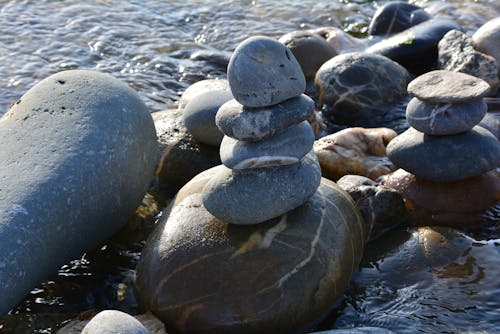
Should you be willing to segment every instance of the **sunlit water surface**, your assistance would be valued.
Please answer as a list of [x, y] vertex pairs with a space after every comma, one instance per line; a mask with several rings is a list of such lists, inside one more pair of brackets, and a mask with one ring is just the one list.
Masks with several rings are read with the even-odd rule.
[[[290, 31], [325, 26], [337, 26], [357, 35], [365, 34], [371, 16], [382, 2], [320, 0], [288, 1], [218, 1], [214, 0], [124, 1], [34, 1], [0, 1], [0, 115], [6, 111], [8, 106], [37, 82], [58, 71], [72, 69], [91, 69], [109, 73], [133, 87], [152, 111], [174, 108], [182, 91], [193, 82], [206, 78], [225, 77], [225, 68], [217, 58], [190, 57], [200, 51], [208, 51], [220, 56], [231, 51], [245, 38], [257, 34], [278, 37]], [[440, 267], [391, 260], [394, 255], [407, 249], [399, 246], [413, 234], [404, 230], [387, 235], [383, 241], [370, 245], [360, 271], [354, 278], [344, 300], [320, 327], [320, 329], [364, 325], [381, 326], [398, 332], [449, 333], [500, 332], [500, 272], [498, 232], [495, 226], [491, 232], [484, 233], [459, 255]], [[59, 273], [33, 290], [22, 303], [0, 322], [0, 333], [51, 333], [81, 312], [94, 309], [117, 308], [132, 313], [138, 312], [132, 288], [134, 270], [146, 235], [155, 219], [137, 219], [131, 226], [101, 248], [64, 266]], [[487, 20], [500, 15], [500, 1], [416, 2], [432, 13], [453, 16], [470, 33]]]

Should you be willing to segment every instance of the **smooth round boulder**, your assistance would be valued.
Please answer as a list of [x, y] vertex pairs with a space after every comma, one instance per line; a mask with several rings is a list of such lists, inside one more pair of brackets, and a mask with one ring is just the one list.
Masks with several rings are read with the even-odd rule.
[[429, 135], [451, 135], [456, 134], [470, 130], [480, 122], [487, 112], [487, 105], [483, 98], [472, 102], [456, 103], [432, 103], [424, 102], [417, 98], [412, 98], [408, 104], [406, 111], [406, 115], [409, 125], [419, 131]]
[[302, 95], [289, 99], [283, 102], [269, 107], [253, 108], [244, 106], [233, 99], [221, 106], [216, 116], [216, 124], [225, 135], [243, 141], [252, 141], [261, 140], [275, 135], [282, 132], [291, 126], [299, 123], [311, 117], [314, 111], [314, 101], [306, 95]]
[[320, 36], [310, 31], [293, 31], [282, 36], [279, 41], [289, 48], [297, 60], [306, 78], [307, 79], [311, 78], [313, 79], [317, 71], [324, 62], [337, 55], [336, 50]]
[[378, 105], [399, 100], [407, 95], [406, 88], [411, 79], [410, 75], [402, 66], [383, 56], [359, 52], [337, 55], [323, 64], [316, 74], [315, 81], [316, 92], [320, 103], [325, 104], [341, 113], [358, 113], [363, 110], [372, 108]]
[[437, 47], [438, 43], [447, 32], [454, 29], [458, 30], [462, 30], [460, 26], [455, 22], [451, 20], [442, 18], [435, 18], [420, 23], [410, 28], [374, 44], [365, 50], [366, 52], [373, 53], [385, 56], [397, 62], [403, 66], [411, 73], [417, 75], [435, 69], [438, 53]]
[[205, 79], [196, 82], [189, 86], [182, 94], [179, 100], [178, 108], [183, 110], [188, 103], [196, 96], [203, 93], [214, 91], [225, 90], [230, 91], [229, 84], [226, 79]]
[[489, 84], [479, 78], [463, 73], [441, 70], [436, 70], [424, 74], [418, 77], [409, 83], [407, 89], [412, 96], [429, 103], [462, 103], [476, 101], [486, 95], [490, 90]]
[[315, 137], [312, 128], [306, 120], [300, 123], [291, 127], [278, 135], [260, 141], [246, 142], [237, 140], [227, 136], [223, 138], [220, 149], [220, 157], [223, 164], [229, 168], [238, 170], [252, 168], [257, 168], [288, 165], [296, 163], [312, 149]]
[[316, 191], [321, 179], [321, 170], [315, 154], [311, 152], [295, 164], [284, 166], [261, 168], [255, 168], [243, 170], [232, 170], [224, 166], [212, 178], [206, 185], [203, 191], [203, 204], [210, 213], [223, 221], [234, 224], [245, 225], [258, 224], [283, 214], [303, 204]]
[[81, 334], [149, 334], [149, 332], [139, 321], [129, 314], [115, 310], [106, 310], [100, 312], [87, 323], [81, 332]]
[[500, 144], [493, 134], [480, 126], [476, 126], [471, 130], [460, 134], [444, 136], [434, 136], [428, 135], [411, 128], [389, 142], [387, 149], [387, 154], [390, 160], [396, 165], [424, 180], [439, 182], [453, 182], [480, 175], [497, 167], [500, 163]]
[[218, 219], [209, 213], [202, 204], [202, 190], [208, 182], [226, 167], [218, 166], [198, 175], [181, 189], [148, 240], [137, 268], [136, 287], [138, 301], [142, 308], [148, 309], [180, 333], [287, 333], [304, 332], [319, 321], [337, 299], [341, 297], [362, 256], [364, 244], [363, 224], [361, 218], [350, 197], [331, 181], [323, 179], [319, 187], [304, 205], [265, 223], [249, 226], [234, 225]]
[[391, 1], [378, 8], [373, 17], [370, 23], [368, 30], [368, 35], [383, 35], [401, 32], [417, 24], [430, 19], [432, 17], [423, 9], [416, 5], [401, 1]]
[[[473, 34], [472, 38], [473, 44], [475, 49], [486, 54], [490, 55], [495, 58], [497, 64], [500, 64], [500, 16], [487, 22], [483, 25]], [[500, 74], [500, 66], [499, 68], [499, 76]]]
[[185, 107], [183, 115], [184, 124], [194, 138], [205, 144], [215, 146], [219, 146], [224, 135], [215, 124], [215, 117], [218, 110], [223, 104], [232, 99], [232, 95], [230, 91], [224, 90], [217, 90], [196, 95]]
[[474, 213], [481, 214], [500, 200], [500, 173], [495, 170], [490, 171], [478, 176], [454, 182], [442, 183], [444, 182], [432, 182], [420, 179], [411, 174], [406, 171], [400, 169], [384, 178], [382, 185], [396, 190], [402, 194], [409, 206], [415, 206], [424, 209], [434, 216], [436, 222], [441, 217], [445, 217], [452, 213], [459, 214], [470, 214]]
[[141, 202], [152, 180], [158, 155], [157, 139], [152, 118], [146, 106], [130, 87], [109, 75], [93, 71], [75, 70], [57, 73], [36, 84], [17, 101], [0, 120], [0, 193], [0, 315], [4, 315], [32, 289], [43, 280], [56, 273], [63, 264], [80, 257], [83, 253], [96, 247], [125, 225]]
[[305, 91], [306, 83], [304, 75], [299, 64], [292, 53], [285, 45], [274, 39], [262, 36], [255, 36], [247, 39], [241, 43], [235, 50], [231, 58], [228, 66], [227, 73], [230, 88], [234, 97], [240, 104], [251, 107], [264, 107], [280, 103], [290, 98], [300, 95]]

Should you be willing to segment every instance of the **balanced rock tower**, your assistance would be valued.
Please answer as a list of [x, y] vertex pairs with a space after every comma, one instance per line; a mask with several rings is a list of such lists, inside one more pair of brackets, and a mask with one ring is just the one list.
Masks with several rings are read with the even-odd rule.
[[306, 120], [315, 108], [312, 100], [304, 95], [305, 79], [299, 65], [290, 50], [276, 40], [265, 37], [252, 37], [241, 43], [233, 54], [228, 67], [228, 80], [234, 98], [220, 107], [215, 122], [225, 135], [219, 150], [223, 164], [200, 173], [179, 191], [147, 243], [138, 266], [136, 284], [138, 299], [142, 308], [151, 311], [178, 333], [229, 333], [300, 332], [309, 329], [320, 320], [341, 295], [361, 259], [366, 232], [360, 215], [351, 198], [333, 182], [321, 178], [321, 171], [312, 147], [314, 140], [313, 131]]
[[500, 175], [495, 169], [500, 165], [500, 144], [495, 136], [484, 128], [478, 125], [487, 112], [487, 105], [483, 98], [489, 91], [490, 87], [485, 81], [467, 74], [440, 70], [426, 73], [408, 84], [408, 92], [414, 97], [408, 104], [406, 112], [407, 120], [411, 127], [406, 131], [391, 141], [387, 147], [387, 155], [392, 162], [403, 169], [396, 172], [388, 177], [384, 184], [398, 190], [418, 208], [426, 210], [435, 222], [449, 222], [474, 219], [485, 210], [500, 200]]

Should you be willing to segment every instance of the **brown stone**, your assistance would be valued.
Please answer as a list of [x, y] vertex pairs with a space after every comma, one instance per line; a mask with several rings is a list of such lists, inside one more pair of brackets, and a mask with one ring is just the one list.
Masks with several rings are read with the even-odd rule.
[[333, 182], [323, 178], [321, 185], [308, 202], [280, 217], [252, 226], [239, 226], [223, 222], [210, 214], [201, 204], [201, 189], [220, 167], [216, 167], [198, 175], [181, 189], [148, 241], [137, 269], [136, 289], [138, 300], [142, 308], [150, 310], [169, 327], [180, 333], [287, 333], [304, 331], [313, 323], [319, 320], [342, 294], [361, 259], [365, 237], [362, 219], [351, 198]]

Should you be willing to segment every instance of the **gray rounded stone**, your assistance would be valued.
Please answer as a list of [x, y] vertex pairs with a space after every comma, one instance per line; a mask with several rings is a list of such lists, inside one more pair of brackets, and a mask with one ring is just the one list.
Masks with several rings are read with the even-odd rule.
[[312, 149], [315, 139], [313, 131], [310, 125], [306, 120], [296, 125], [277, 135], [261, 141], [246, 142], [237, 140], [227, 136], [223, 138], [220, 148], [220, 155], [222, 163], [227, 167], [233, 169], [240, 169], [257, 168], [287, 165], [296, 163]]
[[470, 130], [480, 122], [485, 115], [488, 108], [486, 102], [482, 99], [470, 102], [458, 103], [436, 103], [438, 104], [424, 102], [414, 97], [409, 103], [406, 110], [406, 115], [409, 125], [419, 131], [431, 135], [449, 135], [456, 134]]
[[500, 140], [500, 114], [498, 113], [490, 113], [488, 112], [478, 125], [488, 130], [496, 137]]
[[143, 198], [152, 180], [158, 154], [158, 147], [153, 121], [147, 107], [130, 87], [109, 75], [91, 71], [75, 70], [57, 73], [36, 84], [17, 101], [1, 119], [0, 124], [0, 258], [0, 315], [4, 315], [34, 287], [50, 275], [55, 274], [62, 265], [96, 247], [126, 224]]
[[309, 118], [314, 113], [314, 101], [306, 95], [302, 95], [289, 99], [281, 103], [272, 106], [256, 108], [245, 107], [233, 99], [225, 103], [218, 111], [216, 117], [216, 124], [223, 133], [228, 136], [239, 140], [250, 141], [261, 140], [275, 135], [285, 130], [291, 126], [299, 123]]
[[387, 154], [390, 160], [396, 165], [424, 180], [439, 182], [450, 182], [457, 181], [480, 175], [497, 167], [500, 163], [500, 143], [489, 131], [477, 125], [472, 130], [460, 134], [445, 136], [430, 136], [411, 128], [392, 140], [387, 147]]
[[179, 100], [178, 109], [184, 109], [187, 104], [196, 96], [204, 93], [214, 91], [225, 90], [230, 91], [229, 84], [226, 79], [204, 79], [206, 80], [201, 80], [194, 83], [187, 88], [182, 94]]
[[485, 96], [490, 90], [490, 86], [483, 80], [467, 74], [442, 70], [436, 70], [424, 74], [411, 81], [408, 85], [408, 92], [413, 96], [430, 103], [462, 103], [477, 100]]
[[115, 310], [106, 310], [99, 313], [91, 319], [83, 329], [81, 333], [84, 334], [149, 334], [149, 332], [139, 321], [129, 314]]
[[137, 268], [136, 288], [138, 301], [142, 308], [150, 310], [163, 321], [172, 326], [176, 333], [304, 333], [321, 319], [344, 292], [353, 272], [357, 270], [363, 251], [365, 241], [362, 220], [350, 197], [333, 182], [323, 178], [319, 187], [303, 205], [281, 216], [257, 225], [240, 226], [221, 221], [209, 213], [202, 204], [201, 188], [226, 167], [221, 165], [205, 171], [197, 176], [181, 189], [147, 241]]
[[277, 104], [293, 97], [300, 95], [305, 91], [306, 83], [304, 75], [299, 64], [289, 49], [277, 40], [268, 37], [260, 36], [256, 36], [248, 38], [244, 41], [235, 49], [228, 66], [227, 74], [230, 87], [234, 97], [237, 101], [243, 105], [251, 107], [262, 107]]
[[193, 135], [194, 138], [205, 144], [215, 146], [219, 146], [224, 135], [218, 128], [215, 123], [215, 117], [218, 110], [223, 104], [232, 99], [232, 95], [230, 91], [224, 90], [217, 90], [203, 93], [195, 96], [186, 106], [184, 110], [183, 117], [184, 123], [189, 132]]
[[316, 156], [313, 151], [296, 163], [285, 166], [249, 169], [243, 170], [234, 170], [224, 167], [208, 182], [203, 190], [203, 203], [206, 209], [214, 216], [228, 223], [244, 225], [258, 224], [283, 214], [301, 205], [316, 191], [321, 179], [321, 171]]
[[[490, 55], [495, 58], [498, 64], [500, 64], [500, 16], [487, 22], [482, 26], [473, 34], [472, 39], [475, 49], [486, 54]], [[500, 65], [498, 69], [500, 75]]]

